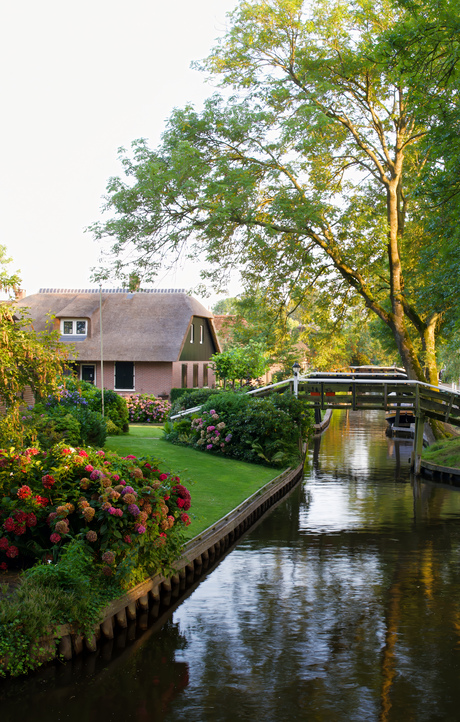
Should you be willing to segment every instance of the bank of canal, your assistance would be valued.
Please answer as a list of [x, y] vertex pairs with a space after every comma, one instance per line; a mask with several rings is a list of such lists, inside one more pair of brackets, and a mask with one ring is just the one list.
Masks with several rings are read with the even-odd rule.
[[460, 491], [445, 486], [411, 478], [409, 468], [410, 442], [386, 438], [384, 416], [379, 412], [335, 413], [328, 431], [312, 450], [304, 481], [251, 531], [167, 611], [158, 609], [156, 619], [132, 625], [94, 654], [46, 669], [28, 679], [0, 681], [1, 722], [32, 716], [36, 721], [61, 720], [209, 721], [246, 720], [456, 720], [460, 703], [458, 676], [460, 645]]

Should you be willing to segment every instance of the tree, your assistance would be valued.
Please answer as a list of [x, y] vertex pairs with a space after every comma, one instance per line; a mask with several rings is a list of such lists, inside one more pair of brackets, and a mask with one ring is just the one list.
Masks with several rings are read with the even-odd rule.
[[263, 374], [267, 366], [267, 361], [263, 345], [255, 341], [251, 341], [245, 345], [232, 344], [220, 353], [213, 354], [211, 357], [211, 366], [215, 372], [217, 378], [225, 383], [230, 380], [234, 385], [236, 380], [245, 381], [256, 379]]
[[[11, 414], [18, 416], [18, 410], [22, 403], [22, 397], [26, 387], [30, 387], [37, 396], [45, 396], [57, 390], [68, 354], [68, 348], [59, 342], [59, 334], [55, 332], [35, 334], [26, 310], [15, 305], [14, 299], [0, 303], [0, 400]], [[10, 274], [7, 267], [11, 260], [6, 255], [6, 248], [0, 245], [0, 291], [10, 293], [19, 286], [20, 280], [18, 274]]]
[[264, 0], [241, 3], [231, 16], [231, 28], [203, 67], [236, 94], [228, 100], [214, 94], [200, 113], [189, 107], [173, 112], [159, 150], [151, 152], [144, 141], [134, 142], [132, 159], [122, 150], [121, 158], [128, 181], [110, 179], [106, 209], [116, 213], [109, 222], [92, 226], [97, 239], [115, 239], [107, 263], [117, 274], [124, 274], [124, 251], [128, 251], [135, 267], [147, 277], [154, 272], [166, 250], [181, 252], [186, 241], [193, 238], [192, 253], [202, 252], [215, 268], [206, 275], [217, 283], [236, 262], [248, 287], [255, 286], [262, 279], [274, 298], [283, 296], [296, 305], [314, 288], [327, 298], [333, 315], [338, 316], [351, 298], [356, 297], [390, 329], [409, 377], [437, 383], [436, 340], [448, 300], [430, 292], [430, 278], [420, 261], [424, 249], [434, 245], [425, 226], [418, 221], [416, 191], [428, 151], [422, 143], [429, 129], [419, 114], [400, 67], [384, 63], [374, 46], [406, 14], [385, 0], [372, 5], [365, 0], [351, 2], [319, 0], [311, 5], [301, 0]]

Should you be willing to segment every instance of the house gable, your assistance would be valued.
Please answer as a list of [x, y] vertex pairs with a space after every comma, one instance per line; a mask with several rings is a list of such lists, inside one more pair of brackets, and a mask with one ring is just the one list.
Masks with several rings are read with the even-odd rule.
[[179, 357], [179, 361], [208, 361], [212, 355], [218, 351], [217, 344], [208, 319], [203, 317], [196, 316], [192, 316], [187, 332], [184, 339], [181, 352]]

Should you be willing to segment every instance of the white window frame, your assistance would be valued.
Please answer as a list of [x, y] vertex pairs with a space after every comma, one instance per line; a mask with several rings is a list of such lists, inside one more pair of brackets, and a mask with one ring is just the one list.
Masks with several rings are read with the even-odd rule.
[[[71, 319], [70, 317], [65, 319], [61, 319], [60, 323], [61, 335], [66, 336], [79, 336], [83, 337], [88, 335], [88, 322], [86, 319], [78, 318]], [[77, 323], [85, 323], [85, 333], [77, 333]], [[66, 333], [64, 329], [66, 324], [72, 323], [72, 333]]]
[[202, 324], [200, 324], [200, 344], [203, 344], [204, 342], [204, 325]]
[[190, 328], [190, 343], [194, 344], [194, 324], [192, 321]]

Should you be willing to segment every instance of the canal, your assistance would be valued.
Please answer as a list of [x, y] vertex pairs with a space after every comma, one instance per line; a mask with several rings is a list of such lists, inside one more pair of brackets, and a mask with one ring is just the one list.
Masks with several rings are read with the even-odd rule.
[[329, 430], [311, 448], [303, 482], [239, 542], [234, 549], [168, 611], [163, 609], [145, 632], [134, 625], [94, 654], [62, 665], [53, 665], [27, 679], [0, 682], [0, 721], [24, 719], [82, 722], [134, 720], [140, 722], [296, 721], [448, 721], [460, 718], [460, 491], [412, 478], [409, 470], [410, 442], [386, 438], [383, 413], [335, 412]]

